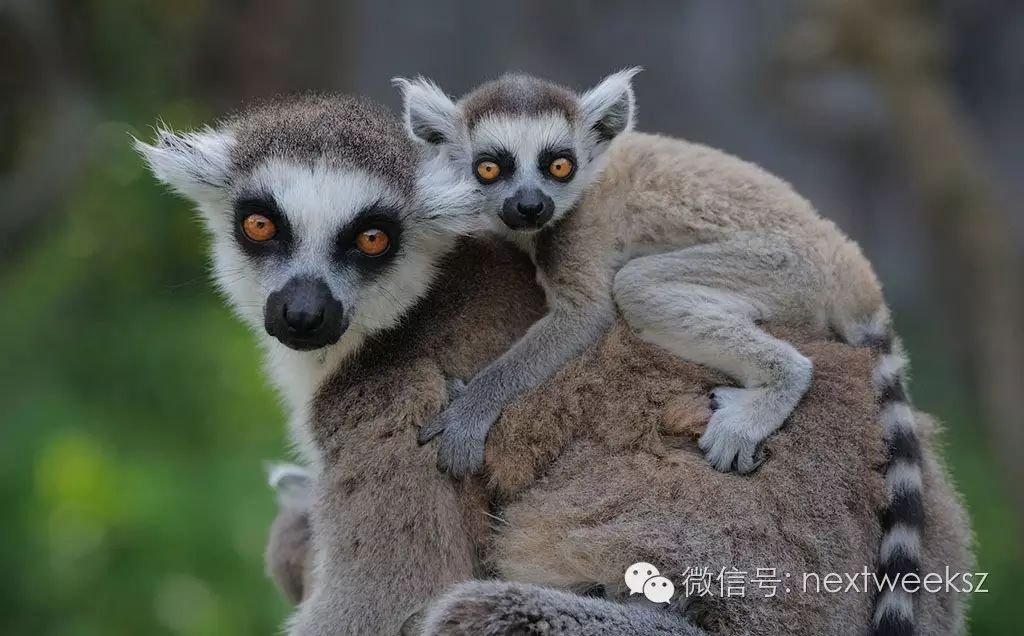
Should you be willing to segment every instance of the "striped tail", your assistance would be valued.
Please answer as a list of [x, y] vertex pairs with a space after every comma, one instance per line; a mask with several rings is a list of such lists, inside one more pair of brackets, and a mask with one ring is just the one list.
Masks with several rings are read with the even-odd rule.
[[864, 326], [852, 344], [874, 348], [880, 354], [872, 378], [879, 396], [880, 420], [888, 450], [885, 478], [886, 484], [886, 500], [881, 514], [882, 538], [879, 554], [878, 583], [882, 587], [876, 598], [873, 619], [873, 635], [878, 636], [911, 636], [915, 632], [913, 596], [902, 589], [903, 578], [910, 573], [921, 573], [921, 540], [925, 517], [922, 492], [922, 455], [913, 413], [906, 390], [907, 359], [900, 342], [889, 323], [887, 309], [882, 309], [870, 327]]

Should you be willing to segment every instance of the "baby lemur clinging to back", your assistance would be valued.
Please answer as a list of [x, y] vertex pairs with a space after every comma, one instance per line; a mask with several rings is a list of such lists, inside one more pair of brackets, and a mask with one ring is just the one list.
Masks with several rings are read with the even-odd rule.
[[[766, 334], [758, 322], [771, 319], [831, 329], [847, 342], [884, 349], [875, 377], [884, 403], [882, 418], [890, 449], [881, 569], [895, 575], [917, 570], [922, 510], [918, 442], [904, 388], [904, 362], [876, 276], [858, 247], [779, 179], [719, 151], [671, 138], [631, 132], [634, 112], [633, 69], [614, 74], [583, 95], [526, 75], [508, 75], [479, 87], [455, 103], [429, 80], [396, 80], [404, 95], [406, 123], [412, 136], [450, 162], [462, 179], [475, 179], [482, 212], [492, 228], [524, 248], [534, 258], [549, 310], [519, 342], [470, 381], [445, 411], [421, 432], [421, 442], [440, 434], [439, 464], [458, 477], [479, 470], [488, 431], [509, 400], [546, 381], [567, 362], [595, 342], [613, 320], [616, 306], [642, 337], [682, 357], [721, 370], [737, 380], [740, 387], [718, 387], [713, 393], [714, 412], [699, 445], [716, 469], [749, 472], [759, 464], [758, 445], [782, 425], [809, 387], [813, 363], [788, 343]], [[907, 632], [912, 624], [912, 598], [898, 590], [879, 597], [875, 620], [879, 631]]]

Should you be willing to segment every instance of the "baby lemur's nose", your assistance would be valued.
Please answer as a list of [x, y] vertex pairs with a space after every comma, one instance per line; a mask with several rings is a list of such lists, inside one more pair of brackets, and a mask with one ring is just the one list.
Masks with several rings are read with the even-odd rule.
[[515, 193], [514, 198], [517, 212], [526, 218], [530, 218], [538, 216], [545, 210], [545, 199], [544, 194], [538, 189], [532, 188], [530, 189], [520, 189]]
[[553, 200], [538, 188], [520, 188], [512, 196], [505, 200], [501, 212], [501, 218], [511, 229], [536, 229], [542, 226], [551, 218], [554, 207]]
[[517, 211], [525, 217], [531, 217], [539, 215], [543, 210], [543, 202], [538, 199], [526, 201], [520, 200], [517, 204]]

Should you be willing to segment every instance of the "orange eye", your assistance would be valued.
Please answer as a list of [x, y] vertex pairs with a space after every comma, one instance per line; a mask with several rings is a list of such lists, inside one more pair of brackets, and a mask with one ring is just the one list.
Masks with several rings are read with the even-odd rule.
[[261, 214], [251, 214], [242, 221], [242, 229], [246, 236], [250, 239], [257, 242], [263, 242], [272, 239], [277, 233], [276, 225], [267, 217]]
[[377, 229], [369, 229], [359, 233], [356, 238], [356, 246], [362, 253], [368, 256], [379, 256], [386, 252], [390, 244], [390, 238], [384, 231]]
[[571, 175], [574, 169], [574, 163], [569, 159], [564, 157], [560, 157], [551, 162], [548, 168], [550, 174], [557, 179], [566, 179]]
[[497, 163], [485, 160], [478, 163], [476, 167], [477, 176], [484, 182], [491, 182], [499, 177], [501, 170]]

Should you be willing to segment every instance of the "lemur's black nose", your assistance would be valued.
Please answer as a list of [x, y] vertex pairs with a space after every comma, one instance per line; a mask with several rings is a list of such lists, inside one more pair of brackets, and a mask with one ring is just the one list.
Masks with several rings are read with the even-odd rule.
[[296, 307], [286, 304], [283, 308], [284, 319], [289, 328], [293, 331], [299, 334], [307, 334], [317, 329], [323, 324], [325, 312], [323, 307], [300, 306]]
[[525, 217], [533, 217], [538, 215], [544, 210], [544, 203], [538, 198], [536, 199], [518, 201], [516, 205], [517, 211]]
[[335, 343], [347, 327], [347, 320], [342, 303], [335, 298], [324, 280], [310, 277], [297, 277], [290, 280], [279, 290], [269, 295], [264, 312], [266, 332], [291, 348], [299, 350], [309, 350], [316, 349]]
[[547, 221], [551, 219], [554, 211], [554, 201], [539, 188], [520, 188], [510, 197], [503, 204], [500, 216], [507, 226], [513, 229], [536, 229], [542, 227]]

